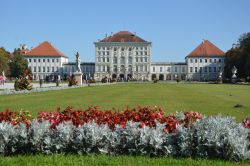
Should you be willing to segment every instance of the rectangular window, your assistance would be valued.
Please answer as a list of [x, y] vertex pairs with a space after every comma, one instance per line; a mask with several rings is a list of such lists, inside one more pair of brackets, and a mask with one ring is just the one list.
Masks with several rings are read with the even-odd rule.
[[56, 72], [60, 71], [59, 70], [58, 66], [57, 68], [56, 66]]
[[31, 59], [29, 59], [29, 62], [31, 62]]
[[218, 60], [214, 59], [214, 63], [218, 62], [216, 61]]
[[205, 59], [205, 63], [207, 63], [207, 59]]
[[47, 72], [50, 72], [50, 68], [48, 66], [47, 68]]
[[195, 63], [197, 63], [197, 59], [195, 59]]
[[54, 67], [52, 67], [52, 72], [54, 72]]
[[202, 63], [202, 59], [200, 59], [200, 63]]
[[36, 67], [35, 68], [34, 66], [33, 71], [36, 72]]
[[193, 59], [190, 59], [190, 63], [193, 63]]
[[43, 62], [45, 62], [45, 59], [43, 59]]
[[210, 66], [209, 68], [209, 72], [212, 72], [212, 68]]
[[160, 72], [162, 72], [162, 67], [160, 67]]
[[140, 66], [140, 71], [143, 71], [143, 66]]
[[50, 59], [47, 59], [47, 62], [50, 62]]
[[202, 68], [201, 66], [199, 71], [202, 72]]
[[109, 58], [107, 58], [107, 62], [109, 62]]
[[59, 61], [59, 59], [55, 59], [57, 60], [58, 63]]
[[52, 59], [52, 62], [54, 62], [54, 59]]
[[155, 72], [155, 67], [153, 67], [153, 72]]
[[182, 71], [184, 74], [185, 70], [185, 67], [182, 67]]
[[209, 59], [209, 62], [212, 63], [212, 59]]
[[192, 74], [193, 70], [193, 67], [190, 67], [190, 71]]
[[36, 62], [36, 59], [34, 59], [34, 62]]
[[195, 73], [197, 73], [197, 67], [195, 67]]
[[216, 67], [214, 67], [214, 72], [216, 72]]
[[45, 72], [45, 67], [43, 67], [43, 72]]
[[177, 67], [175, 67], [175, 72], [177, 72]]
[[221, 63], [221, 59], [219, 59], [219, 63]]
[[207, 67], [205, 67], [205, 72], [207, 72]]
[[41, 72], [41, 67], [38, 67], [38, 72]]
[[168, 66], [167, 71], [170, 72], [170, 67], [169, 68]]
[[38, 63], [39, 62], [42, 60], [38, 59]]

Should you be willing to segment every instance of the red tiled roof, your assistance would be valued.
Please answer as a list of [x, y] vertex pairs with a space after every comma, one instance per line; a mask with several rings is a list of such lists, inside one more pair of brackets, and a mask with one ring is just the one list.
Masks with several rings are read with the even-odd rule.
[[214, 44], [207, 40], [204, 40], [201, 44], [192, 51], [188, 56], [189, 57], [195, 57], [212, 56], [224, 56], [225, 54], [222, 50], [215, 46]]
[[107, 37], [100, 41], [101, 42], [148, 42], [143, 39], [130, 32], [126, 31], [121, 31], [119, 32]]
[[25, 56], [60, 56], [58, 57], [66, 56], [64, 54], [59, 51], [59, 50], [54, 47], [47, 41], [44, 42], [36, 47], [32, 49], [32, 50], [25, 54]]

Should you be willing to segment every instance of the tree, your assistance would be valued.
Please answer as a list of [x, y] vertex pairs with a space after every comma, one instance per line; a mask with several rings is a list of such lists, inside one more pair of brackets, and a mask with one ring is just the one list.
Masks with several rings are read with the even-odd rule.
[[228, 51], [226, 52], [225, 65], [224, 71], [226, 78], [231, 78], [232, 74], [231, 69], [232, 71], [233, 66], [234, 66], [238, 69], [237, 72], [237, 76], [240, 78], [245, 78], [249, 76], [250, 76], [250, 32], [248, 33], [246, 33], [240, 36], [236, 45], [237, 45], [236, 47], [232, 48]]
[[26, 59], [20, 54], [20, 49], [15, 49], [13, 53], [13, 58], [12, 58], [10, 63], [9, 63], [11, 74], [11, 76], [15, 78], [19, 78], [22, 75], [24, 75], [24, 73], [27, 69], [28, 71], [28, 63]]
[[4, 70], [5, 74], [7, 74], [9, 70], [9, 66], [8, 63], [9, 59], [8, 58], [8, 54], [5, 50], [4, 48], [0, 48], [0, 76]]

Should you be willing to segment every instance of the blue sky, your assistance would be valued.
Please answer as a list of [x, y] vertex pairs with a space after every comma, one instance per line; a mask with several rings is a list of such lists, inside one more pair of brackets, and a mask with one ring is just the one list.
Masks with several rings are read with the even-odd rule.
[[94, 42], [105, 37], [105, 34], [126, 30], [137, 33], [141, 37], [146, 40], [152, 42], [152, 61], [164, 61], [168, 62], [172, 61], [176, 62], [180, 61], [184, 61], [184, 57], [194, 49], [204, 39], [208, 39], [224, 51], [227, 51], [242, 33], [250, 32], [250, 0], [244, 0], [163, 0], [63, 0], [6, 0], [1, 2], [0, 11], [0, 47], [4, 47], [10, 51], [22, 44], [26, 44], [30, 47], [34, 47], [44, 41], [48, 41], [65, 54], [73, 61], [75, 52], [79, 50], [82, 61], [90, 62], [95, 60], [94, 46]]

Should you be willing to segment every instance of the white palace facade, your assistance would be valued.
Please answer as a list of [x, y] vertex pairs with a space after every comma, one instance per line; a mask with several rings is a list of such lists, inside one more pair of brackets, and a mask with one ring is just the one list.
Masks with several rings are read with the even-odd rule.
[[[95, 62], [82, 62], [81, 67], [83, 74], [83, 79], [87, 80], [94, 79], [100, 81], [104, 78], [116, 80], [156, 80], [174, 80], [178, 79], [182, 80], [201, 81], [209, 81], [216, 80], [221, 71], [223, 74], [225, 53], [209, 41], [205, 40], [190, 53], [186, 57], [184, 62], [151, 62], [152, 54], [151, 48], [152, 46], [151, 42], [146, 41], [134, 33], [126, 31], [120, 31], [94, 43], [95, 47]], [[61, 79], [66, 77], [74, 73], [76, 69], [76, 62], [69, 62], [67, 57], [50, 43], [46, 41], [31, 50], [24, 48], [23, 55], [28, 60], [28, 66], [32, 72], [34, 80], [42, 79], [55, 80], [59, 75]]]

